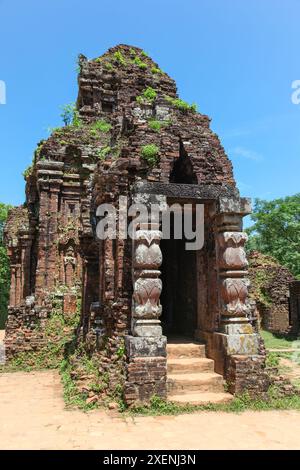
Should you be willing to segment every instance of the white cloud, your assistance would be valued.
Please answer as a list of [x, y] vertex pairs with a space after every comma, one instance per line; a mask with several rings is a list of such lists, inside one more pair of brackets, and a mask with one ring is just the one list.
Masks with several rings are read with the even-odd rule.
[[259, 161], [263, 160], [263, 156], [258, 153], [252, 150], [251, 150], [244, 147], [238, 146], [229, 150], [229, 155], [230, 155], [247, 159], [254, 161]]

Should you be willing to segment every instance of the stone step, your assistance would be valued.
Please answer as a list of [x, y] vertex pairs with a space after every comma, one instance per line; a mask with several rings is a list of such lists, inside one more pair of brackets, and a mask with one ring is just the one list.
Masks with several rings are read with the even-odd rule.
[[222, 404], [230, 402], [233, 398], [233, 395], [223, 392], [218, 393], [208, 392], [201, 392], [199, 393], [195, 392], [193, 393], [180, 394], [172, 395], [168, 395], [169, 401], [180, 404], [204, 405], [211, 404]]
[[176, 394], [183, 394], [188, 393], [192, 391], [203, 392], [224, 392], [224, 386], [223, 377], [218, 374], [210, 372], [203, 372], [199, 373], [173, 374], [168, 374], [167, 383], [167, 389], [169, 393]]
[[200, 357], [205, 358], [205, 345], [203, 344], [190, 342], [182, 343], [178, 343], [174, 342], [176, 343], [168, 343], [167, 346], [167, 354], [168, 358], [178, 358], [196, 357]]
[[211, 359], [201, 357], [199, 358], [187, 357], [189, 358], [168, 358], [167, 363], [167, 370], [169, 374], [182, 373], [182, 374], [187, 373], [194, 372], [209, 372], [207, 371], [214, 372], [214, 361]]

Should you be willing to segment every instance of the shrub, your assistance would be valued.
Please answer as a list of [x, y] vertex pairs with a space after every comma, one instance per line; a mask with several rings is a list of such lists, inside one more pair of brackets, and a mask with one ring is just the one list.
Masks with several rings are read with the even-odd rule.
[[104, 120], [97, 120], [92, 124], [91, 129], [95, 131], [99, 131], [105, 133], [109, 132], [109, 131], [111, 128], [111, 124], [107, 122]]
[[103, 149], [98, 150], [97, 155], [100, 160], [104, 160], [107, 155], [111, 152], [111, 148], [110, 146], [106, 146], [102, 148]]
[[151, 72], [154, 74], [163, 74], [163, 71], [159, 68], [154, 66], [151, 68]]
[[62, 108], [62, 112], [60, 116], [61, 116], [63, 121], [66, 127], [72, 123], [75, 107], [74, 103], [69, 103], [71, 104], [67, 104], [61, 107]]
[[79, 116], [79, 112], [77, 111], [75, 103], [71, 103], [63, 106], [62, 107], [62, 112], [60, 116], [61, 116], [65, 126], [74, 125], [72, 126], [78, 127], [81, 125], [81, 121]]
[[162, 127], [166, 126], [172, 122], [168, 121], [161, 121], [152, 119], [148, 121], [148, 125], [150, 129], [155, 130], [153, 131], [158, 132], [160, 131]]
[[136, 101], [140, 104], [142, 104], [146, 102], [151, 103], [154, 101], [157, 95], [157, 92], [151, 87], [147, 87], [142, 93], [142, 94], [136, 97]]
[[143, 91], [143, 95], [147, 100], [152, 101], [156, 98], [157, 94], [157, 93], [152, 87], [148, 87]]
[[32, 164], [30, 165], [24, 170], [22, 174], [25, 180], [26, 181], [28, 177], [32, 174], [33, 169], [33, 165]]
[[197, 106], [198, 105], [194, 104], [191, 105], [184, 101], [178, 98], [174, 98], [167, 96], [165, 96], [166, 101], [167, 101], [175, 107], [180, 110], [184, 112], [190, 111], [195, 112], [197, 111]]
[[75, 109], [74, 111], [72, 125], [75, 127], [80, 127], [82, 123], [80, 118], [79, 116], [79, 112]]
[[157, 164], [158, 160], [159, 147], [154, 144], [147, 144], [149, 145], [144, 145], [141, 150], [141, 157], [147, 162], [149, 166], [154, 166]]
[[114, 58], [116, 62], [123, 66], [127, 65], [126, 64], [126, 61], [123, 55], [120, 51], [116, 51], [114, 54]]
[[133, 60], [132, 62], [140, 68], [142, 69], [146, 69], [147, 68], [147, 64], [141, 60], [137, 55]]
[[113, 70], [113, 66], [110, 62], [106, 62], [105, 64], [105, 68], [108, 70]]

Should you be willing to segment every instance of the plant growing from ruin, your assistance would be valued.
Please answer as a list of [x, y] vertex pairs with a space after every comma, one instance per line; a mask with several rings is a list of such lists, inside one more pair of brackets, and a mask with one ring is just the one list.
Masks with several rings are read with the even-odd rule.
[[146, 103], [150, 104], [156, 99], [157, 95], [157, 94], [156, 90], [151, 87], [147, 87], [141, 94], [136, 97], [136, 101], [140, 104], [142, 104]]
[[65, 125], [66, 126], [71, 125], [72, 121], [73, 123], [73, 119], [75, 108], [75, 107], [74, 103], [70, 103], [62, 106], [62, 111], [61, 115], [60, 115]]
[[105, 62], [105, 63], [104, 65], [107, 70], [112, 71], [113, 69], [113, 65], [109, 62]]
[[157, 145], [153, 144], [147, 144], [149, 145], [144, 145], [141, 149], [141, 157], [147, 162], [149, 166], [153, 167], [154, 166], [158, 163], [159, 147]]
[[70, 103], [63, 106], [62, 107], [62, 112], [60, 116], [61, 116], [65, 126], [68, 126], [73, 125], [74, 127], [78, 127], [82, 124], [79, 115], [79, 113], [74, 103]]
[[192, 112], [196, 112], [197, 110], [197, 105], [195, 104], [191, 104], [191, 105], [184, 101], [178, 98], [173, 98], [169, 96], [165, 96], [166, 101], [168, 102], [181, 111], [186, 112], [190, 111]]
[[23, 172], [22, 174], [25, 180], [26, 181], [28, 177], [32, 174], [33, 170], [33, 164], [30, 164]]
[[146, 100], [147, 99], [149, 101], [154, 101], [157, 96], [157, 92], [151, 87], [147, 87], [142, 93]]
[[163, 74], [163, 71], [159, 68], [155, 66], [154, 65], [151, 69], [151, 72], [154, 74]]
[[111, 148], [110, 146], [106, 146], [102, 148], [97, 151], [97, 155], [100, 160], [104, 160], [107, 155], [111, 152]]
[[168, 121], [161, 121], [153, 119], [150, 119], [148, 122], [148, 127], [156, 132], [158, 132], [162, 129], [161, 128], [166, 126], [170, 124], [170, 122]]
[[159, 132], [161, 129], [162, 125], [161, 121], [155, 120], [149, 120], [148, 123], [149, 128], [155, 131], [155, 132]]
[[51, 369], [59, 368], [67, 348], [75, 340], [75, 331], [79, 321], [80, 315], [80, 299], [78, 298], [76, 313], [71, 316], [64, 315], [62, 308], [62, 298], [57, 297], [59, 290], [48, 296], [52, 303], [52, 310], [50, 316], [43, 321], [43, 327], [39, 320], [35, 325], [35, 329], [39, 332], [42, 328], [45, 339], [45, 343], [41, 348], [36, 351], [30, 352], [24, 352], [17, 354], [5, 365], [1, 369], [4, 371], [27, 370], [37, 370], [46, 368]]
[[77, 59], [76, 65], [76, 69], [75, 69], [77, 74], [80, 74], [81, 72], [81, 62], [79, 56]]
[[147, 63], [141, 60], [140, 57], [136, 56], [135, 57], [132, 62], [136, 65], [141, 69], [146, 69], [147, 67]]
[[109, 131], [111, 128], [112, 127], [111, 124], [104, 120], [97, 120], [91, 125], [91, 129], [95, 131], [97, 131], [105, 133], [109, 132]]
[[126, 64], [126, 60], [122, 53], [123, 52], [117, 51], [114, 54], [114, 58], [117, 63], [123, 66], [127, 65]]
[[125, 345], [123, 341], [118, 348], [116, 352], [116, 353], [119, 358], [123, 358], [125, 355]]

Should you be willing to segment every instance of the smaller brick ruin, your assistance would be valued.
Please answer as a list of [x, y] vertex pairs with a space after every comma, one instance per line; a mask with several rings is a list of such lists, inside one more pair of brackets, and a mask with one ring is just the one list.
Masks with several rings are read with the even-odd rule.
[[[32, 168], [27, 177], [25, 205], [11, 211], [6, 225], [5, 236], [11, 264], [11, 291], [5, 342], [8, 359], [23, 351], [37, 351], [46, 340], [42, 330], [53, 312], [53, 300], [59, 301], [64, 316], [76, 315], [76, 302], [81, 298], [81, 316], [77, 331], [77, 345], [82, 344], [91, 356], [96, 355], [101, 371], [108, 374], [110, 389], [121, 381], [126, 402], [148, 401], [152, 395], [167, 396], [167, 343], [172, 336], [189, 337], [205, 343], [207, 357], [214, 360], [215, 371], [227, 380], [232, 392], [247, 390], [254, 393], [266, 390], [268, 383], [264, 370], [265, 354], [253, 314], [254, 307], [248, 294], [248, 265], [244, 248], [247, 238], [242, 228], [242, 218], [251, 212], [249, 200], [240, 196], [233, 177], [232, 165], [215, 133], [210, 128], [210, 119], [179, 100], [175, 82], [138, 48], [121, 45], [107, 51], [103, 56], [89, 61], [80, 55], [79, 65], [77, 110], [79, 125], [70, 125], [57, 130], [37, 147]], [[204, 247], [196, 251], [185, 251], [183, 240], [162, 239], [160, 218], [154, 222], [146, 218], [140, 222], [135, 240], [118, 238], [101, 240], [96, 237], [97, 209], [100, 204], [112, 204], [119, 215], [119, 196], [131, 203], [157, 204], [162, 215], [172, 204], [189, 204], [193, 212], [197, 204], [204, 205]], [[143, 158], [143, 148], [150, 145], [158, 151], [153, 161]]]
[[298, 284], [289, 269], [281, 265], [272, 257], [253, 251], [248, 255], [249, 265], [249, 277], [251, 282], [250, 291], [250, 297], [255, 299], [260, 323], [262, 328], [277, 334], [284, 334], [292, 336], [297, 336], [299, 329], [299, 311], [297, 305], [297, 292], [299, 292]]

